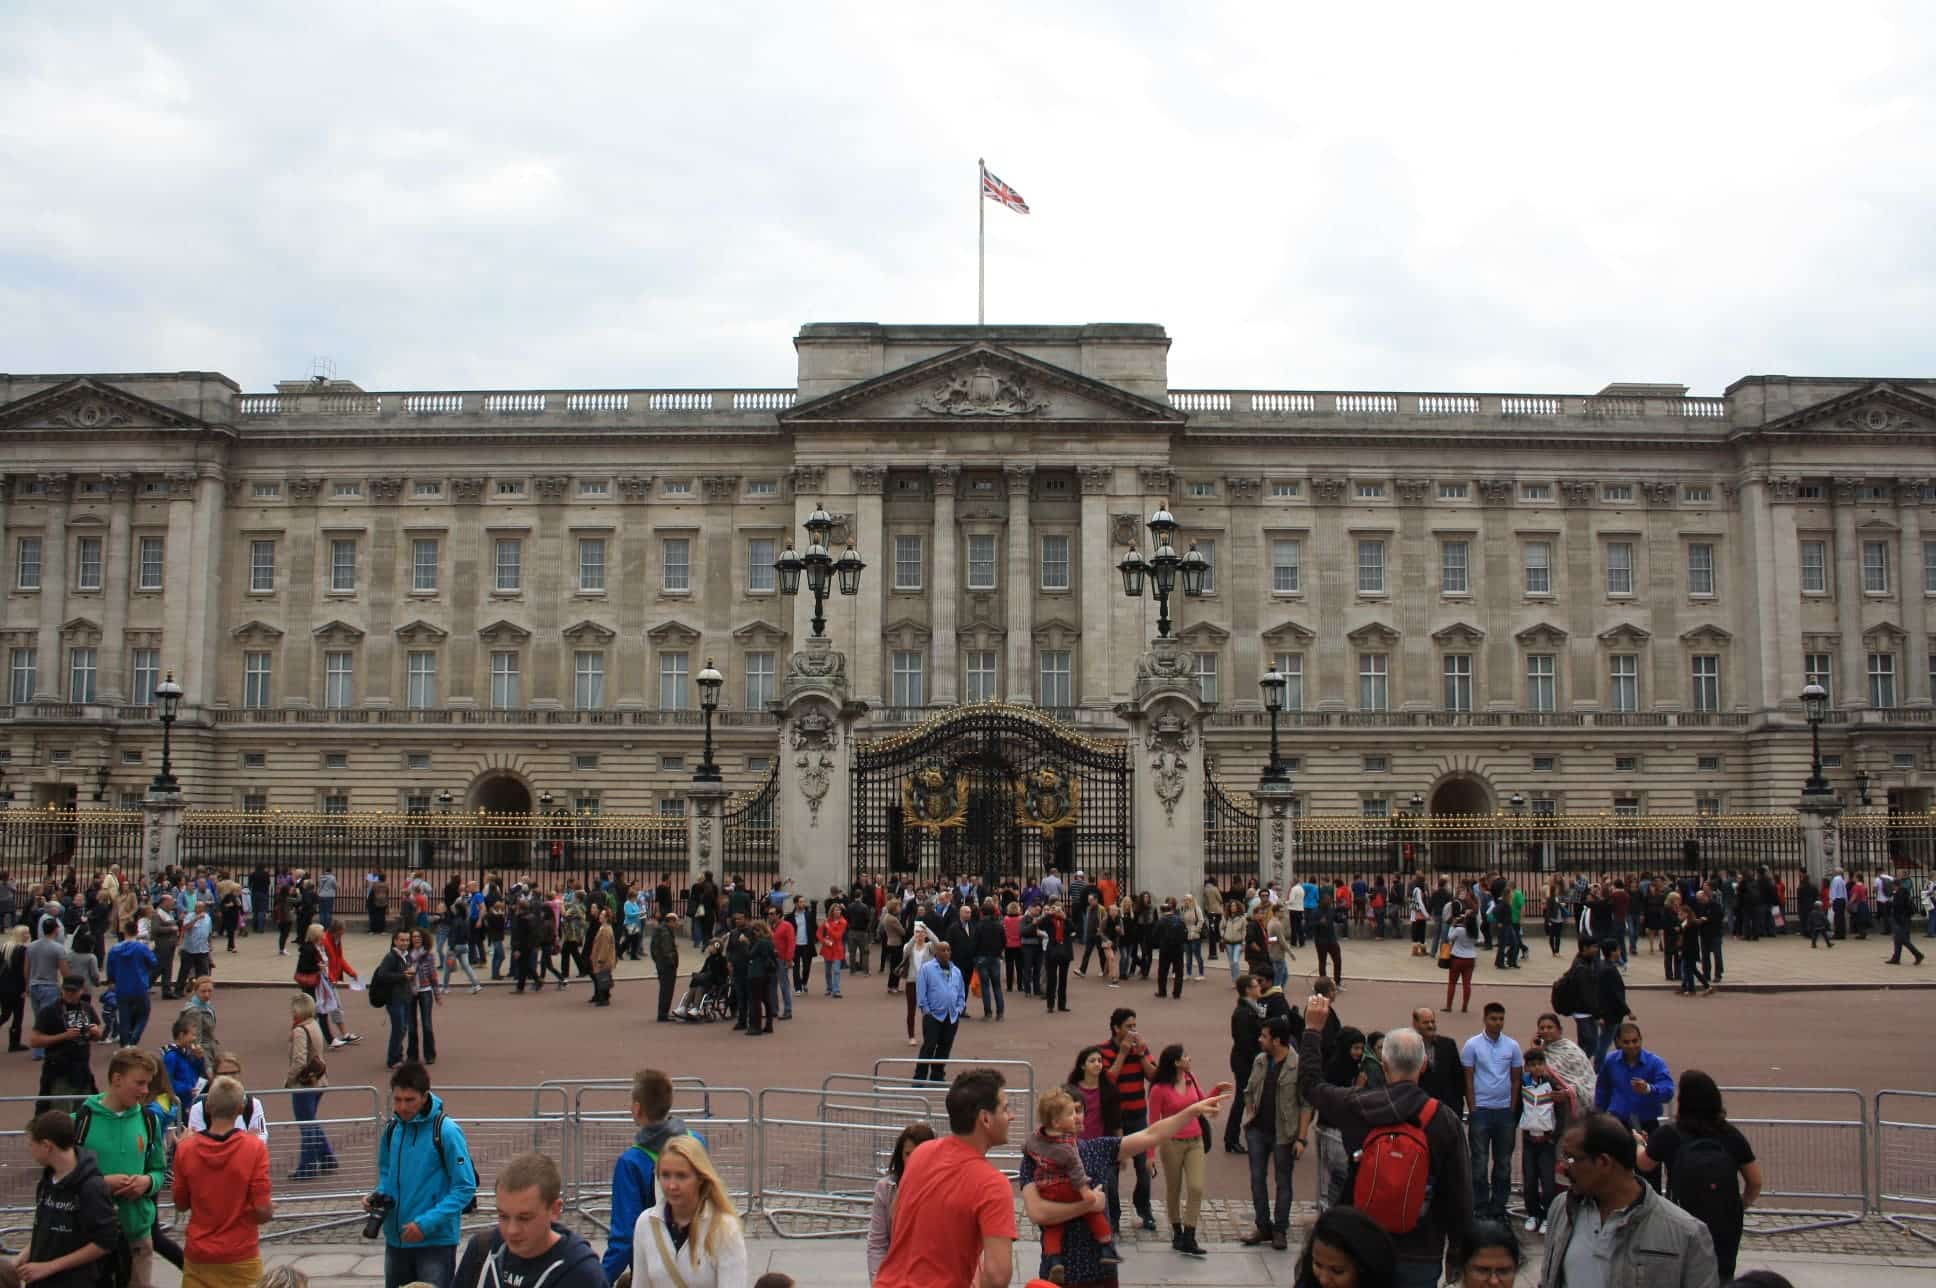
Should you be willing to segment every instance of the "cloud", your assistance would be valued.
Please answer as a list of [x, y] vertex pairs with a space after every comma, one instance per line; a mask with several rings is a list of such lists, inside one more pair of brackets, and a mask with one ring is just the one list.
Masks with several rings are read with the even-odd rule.
[[976, 156], [1028, 196], [1032, 215], [986, 209], [991, 322], [1157, 321], [1170, 327], [1177, 386], [1592, 391], [1610, 379], [1683, 381], [1707, 393], [1750, 371], [1927, 375], [1936, 260], [1926, 232], [1936, 220], [1936, 17], [1924, 6], [1629, 6], [1615, 12], [1534, 6], [1377, 8], [989, 4], [950, 8], [849, 3], [803, 8], [509, 2], [303, 8], [154, 3], [128, 13], [16, 5], [0, 17], [1, 354], [12, 371], [220, 368], [253, 389], [302, 373], [319, 352], [368, 388], [786, 384], [793, 374], [792, 332], [809, 320], [961, 321], [975, 308]]

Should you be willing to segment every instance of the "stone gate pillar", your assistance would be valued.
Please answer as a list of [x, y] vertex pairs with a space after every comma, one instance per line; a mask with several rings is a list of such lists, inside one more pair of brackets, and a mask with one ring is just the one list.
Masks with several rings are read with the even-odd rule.
[[[1843, 810], [1842, 801], [1832, 793], [1804, 791], [1798, 809], [1802, 820], [1805, 870], [1819, 887], [1842, 862], [1839, 852], [1839, 816]], [[1822, 897], [1826, 903], [1826, 891]]]
[[776, 803], [781, 878], [793, 881], [795, 892], [816, 900], [824, 899], [830, 886], [845, 887], [849, 879], [852, 820], [852, 726], [867, 710], [866, 704], [850, 698], [844, 655], [832, 649], [826, 637], [810, 637], [803, 648], [792, 655], [779, 707], [780, 733]]
[[158, 793], [151, 789], [142, 802], [144, 818], [142, 853], [142, 869], [151, 879], [167, 867], [179, 863], [179, 840], [184, 804], [181, 793]]
[[1257, 808], [1258, 824], [1258, 879], [1261, 885], [1272, 884], [1280, 894], [1286, 891], [1294, 860], [1289, 815], [1295, 792], [1289, 781], [1275, 782], [1264, 781], [1252, 793]]
[[695, 885], [704, 871], [711, 871], [723, 886], [727, 874], [721, 870], [722, 812], [731, 790], [723, 783], [693, 781], [687, 785], [686, 793], [690, 806], [687, 821], [687, 880]]
[[1204, 775], [1201, 759], [1203, 710], [1191, 659], [1179, 640], [1165, 637], [1152, 640], [1150, 650], [1139, 659], [1131, 700], [1116, 709], [1130, 727], [1130, 785], [1135, 842], [1134, 889], [1149, 891], [1157, 900], [1194, 894], [1202, 885], [1205, 852]]

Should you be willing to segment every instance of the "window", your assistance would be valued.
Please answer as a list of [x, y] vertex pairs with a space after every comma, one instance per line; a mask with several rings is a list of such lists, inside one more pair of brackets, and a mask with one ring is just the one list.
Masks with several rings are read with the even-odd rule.
[[748, 756], [746, 762], [746, 768], [751, 772], [765, 773], [771, 769], [771, 758], [764, 756]]
[[691, 480], [667, 480], [664, 485], [664, 492], [668, 495], [689, 495], [691, 491]]
[[1070, 586], [1069, 554], [1071, 541], [1067, 536], [1049, 535], [1041, 539], [1040, 589], [1047, 591], [1069, 590]]
[[578, 555], [578, 588], [581, 593], [602, 593], [606, 588], [606, 544], [604, 538], [580, 538], [577, 543]]
[[519, 653], [514, 650], [500, 650], [491, 652], [491, 705], [498, 709], [512, 709], [521, 706], [520, 660]]
[[1714, 546], [1710, 543], [1689, 543], [1687, 554], [1688, 594], [1696, 596], [1713, 596], [1715, 592], [1714, 565]]
[[1382, 499], [1385, 495], [1385, 485], [1381, 482], [1361, 482], [1356, 485], [1356, 498], [1361, 499]]
[[966, 654], [964, 667], [966, 683], [965, 701], [969, 703], [982, 703], [995, 701], [997, 697], [997, 653], [992, 650], [973, 650]]
[[332, 709], [344, 709], [353, 706], [353, 661], [351, 652], [333, 650], [325, 652], [325, 706]]
[[668, 797], [659, 803], [658, 813], [661, 817], [672, 818], [684, 818], [686, 813], [686, 800], [681, 797]]
[[496, 495], [509, 497], [520, 496], [524, 494], [525, 484], [523, 480], [500, 479], [496, 481], [495, 488]]
[[1443, 500], [1463, 500], [1469, 498], [1469, 484], [1461, 482], [1457, 483], [1441, 482], [1438, 486], [1438, 499]]
[[276, 543], [272, 540], [251, 540], [250, 545], [250, 581], [249, 588], [252, 593], [271, 593], [275, 590], [276, 568]]
[[437, 658], [435, 652], [426, 650], [415, 650], [408, 653], [406, 663], [406, 703], [410, 709], [427, 709], [435, 707], [438, 702], [437, 673]]
[[1469, 592], [1469, 548], [1466, 540], [1446, 540], [1441, 545], [1441, 593], [1462, 595]]
[[1529, 710], [1537, 712], [1553, 712], [1556, 708], [1556, 693], [1555, 654], [1532, 654], [1527, 656], [1527, 704]]
[[1608, 542], [1606, 549], [1606, 594], [1613, 596], [1628, 596], [1633, 594], [1633, 547], [1630, 542]]
[[407, 752], [406, 757], [406, 769], [414, 771], [429, 770], [431, 766], [431, 755], [427, 752]]
[[1390, 817], [1389, 801], [1383, 798], [1365, 798], [1361, 804], [1361, 811], [1362, 817], [1368, 820], [1382, 820]]
[[967, 538], [967, 588], [971, 590], [993, 590], [996, 586], [996, 537], [992, 534], [969, 534]]
[[667, 651], [659, 654], [659, 708], [667, 710], [682, 710], [688, 708], [690, 701], [688, 681], [689, 669], [689, 655], [683, 651]]
[[1274, 481], [1271, 485], [1271, 494], [1273, 498], [1294, 498], [1300, 495], [1300, 484], [1296, 482]]
[[1610, 484], [1603, 487], [1601, 498], [1603, 502], [1631, 502], [1634, 498], [1633, 486], [1629, 484]]
[[332, 539], [329, 544], [330, 556], [330, 591], [334, 593], [351, 593], [356, 589], [356, 568], [357, 542], [353, 539]]
[[244, 793], [241, 799], [242, 812], [259, 814], [267, 812], [268, 796], [262, 793]]
[[577, 492], [580, 497], [604, 497], [609, 495], [609, 481], [602, 479], [583, 479], [578, 482]]
[[1719, 656], [1710, 654], [1692, 655], [1691, 661], [1694, 710], [1698, 712], [1715, 712], [1721, 709], [1720, 674]]
[[686, 538], [667, 538], [662, 540], [662, 591], [684, 593], [690, 590], [690, 540]]
[[137, 590], [158, 591], [163, 588], [164, 549], [164, 539], [160, 537], [142, 536], [138, 543], [138, 565]]
[[1639, 757], [1631, 755], [1623, 755], [1614, 757], [1614, 771], [1622, 773], [1634, 773], [1639, 771]]
[[1697, 772], [1718, 772], [1721, 768], [1721, 758], [1717, 755], [1699, 755], [1697, 759]]
[[1889, 490], [1886, 485], [1864, 484], [1856, 489], [1857, 498], [1862, 500], [1879, 501], [1887, 500]]
[[1613, 801], [1613, 815], [1617, 818], [1637, 818], [1641, 816], [1641, 803], [1638, 797], [1615, 797]]
[[1827, 593], [1827, 571], [1826, 542], [1819, 540], [1803, 540], [1800, 544], [1800, 578], [1801, 590], [1805, 593]]
[[764, 711], [774, 699], [775, 653], [768, 651], [749, 651], [744, 655], [745, 687], [745, 708], [754, 711]]
[[576, 753], [573, 757], [574, 770], [580, 772], [597, 771], [599, 764], [599, 756], [595, 753]]
[[686, 768], [685, 757], [681, 754], [662, 754], [659, 758], [659, 768], [663, 771], [682, 771]]
[[430, 815], [432, 799], [428, 793], [411, 793], [404, 796], [404, 810], [407, 815], [418, 816]]
[[102, 585], [102, 557], [103, 539], [96, 537], [81, 537], [77, 543], [76, 589], [83, 591], [99, 591]]
[[1276, 654], [1272, 662], [1278, 672], [1286, 677], [1286, 683], [1284, 703], [1286, 712], [1303, 710], [1304, 702], [1302, 654], [1294, 653]]
[[349, 811], [349, 797], [344, 794], [328, 794], [323, 797], [323, 813], [333, 815], [347, 815]]
[[1218, 673], [1218, 653], [1212, 652], [1199, 652], [1195, 654], [1195, 672], [1199, 697], [1199, 701], [1206, 704], [1213, 704], [1219, 702]]
[[1922, 552], [1924, 575], [1924, 594], [1936, 594], [1936, 541], [1927, 541], [1923, 542]]
[[1712, 502], [1712, 488], [1708, 486], [1690, 486], [1682, 488], [1682, 502], [1693, 504], [1707, 504]]
[[1833, 668], [1831, 653], [1805, 653], [1804, 662], [1804, 684], [1819, 684], [1828, 695], [1828, 703], [1833, 706], [1835, 690], [1832, 681]]
[[766, 480], [749, 480], [746, 485], [746, 495], [751, 496], [777, 496], [779, 492], [777, 480]]
[[1548, 595], [1552, 594], [1551, 571], [1551, 544], [1547, 541], [1526, 541], [1523, 554], [1525, 593], [1529, 595]]
[[1891, 765], [1894, 770], [1913, 770], [1917, 768], [1915, 752], [1896, 752], [1892, 754]]
[[159, 649], [138, 648], [131, 651], [132, 690], [130, 698], [133, 705], [142, 706], [152, 705], [155, 700], [155, 691], [160, 678], [159, 661]]
[[70, 672], [68, 691], [68, 701], [75, 703], [91, 703], [96, 701], [97, 651], [92, 647], [74, 647], [69, 650]]
[[440, 543], [436, 538], [419, 538], [412, 541], [412, 591], [416, 593], [434, 593], [438, 588], [439, 579]]
[[1635, 712], [1639, 711], [1638, 692], [1638, 654], [1615, 654], [1610, 657], [1609, 700], [1610, 709], [1617, 712]]
[[1896, 705], [1895, 682], [1895, 658], [1893, 653], [1875, 652], [1867, 654], [1867, 664], [1869, 684], [1869, 706], [1876, 708], [1892, 708]]
[[1889, 590], [1889, 574], [1888, 543], [1880, 541], [1864, 541], [1862, 545], [1862, 586], [1865, 594], [1887, 594]]
[[1365, 653], [1359, 655], [1359, 709], [1367, 711], [1385, 711], [1388, 705], [1388, 655], [1381, 653]]
[[1444, 707], [1448, 712], [1470, 712], [1472, 708], [1472, 656], [1465, 654], [1450, 654], [1443, 657]]
[[433, 499], [442, 496], [442, 483], [438, 480], [414, 480], [412, 489], [413, 497], [423, 499]]
[[1825, 496], [1825, 490], [1824, 485], [1818, 483], [1814, 484], [1804, 484], [1797, 486], [1797, 498], [1803, 500], [1822, 500]]
[[1071, 653], [1066, 650], [1046, 650], [1041, 653], [1039, 661], [1040, 688], [1038, 700], [1043, 707], [1068, 707], [1073, 705], [1071, 666]]
[[1547, 483], [1527, 483], [1522, 485], [1520, 492], [1521, 499], [1527, 501], [1550, 501], [1552, 497], [1552, 486]]
[[1358, 590], [1359, 594], [1382, 594], [1385, 590], [1384, 542], [1380, 540], [1360, 540], [1357, 544]]
[[574, 690], [574, 706], [580, 710], [596, 710], [603, 707], [605, 696], [605, 654], [601, 651], [575, 651]]
[[251, 486], [251, 499], [264, 500], [278, 499], [281, 494], [281, 484], [276, 482], [254, 482]]
[[1822, 766], [1826, 770], [1842, 768], [1842, 758], [1840, 754], [1824, 753], [1822, 757]]
[[515, 538], [499, 538], [494, 541], [494, 591], [501, 593], [517, 592], [521, 590], [521, 576], [522, 540]]
[[1271, 545], [1272, 593], [1294, 594], [1300, 592], [1300, 570], [1301, 544], [1298, 539], [1272, 539]]
[[1536, 818], [1557, 818], [1558, 802], [1550, 797], [1533, 799], [1532, 804], [1532, 815]]
[[37, 590], [41, 589], [42, 547], [42, 537], [22, 537], [18, 539], [16, 550], [16, 588], [22, 590]]
[[1388, 773], [1390, 768], [1389, 756], [1382, 754], [1367, 754], [1362, 757], [1361, 762], [1362, 772], [1371, 773]]
[[246, 770], [259, 770], [267, 767], [267, 756], [265, 752], [255, 751], [246, 751], [241, 754], [241, 767]]
[[1203, 593], [1210, 594], [1215, 592], [1217, 544], [1213, 539], [1199, 539], [1194, 544], [1204, 561], [1204, 573], [1202, 585]]
[[337, 481], [333, 483], [332, 494], [334, 498], [355, 498], [361, 495], [360, 483], [353, 481]]
[[243, 704], [245, 708], [260, 709], [271, 705], [271, 654], [266, 651], [249, 651], [244, 654], [244, 675]]
[[893, 589], [897, 591], [918, 591], [922, 589], [923, 559], [922, 538], [917, 535], [898, 534], [893, 537]]
[[1537, 755], [1532, 758], [1532, 772], [1549, 773], [1556, 771], [1557, 763], [1557, 758], [1549, 755]]
[[891, 660], [891, 691], [890, 704], [899, 707], [917, 707], [925, 704], [923, 676], [924, 657], [920, 651], [898, 650], [893, 652]]
[[775, 540], [771, 538], [750, 538], [747, 545], [748, 571], [747, 587], [750, 593], [767, 593], [776, 590], [776, 563]]

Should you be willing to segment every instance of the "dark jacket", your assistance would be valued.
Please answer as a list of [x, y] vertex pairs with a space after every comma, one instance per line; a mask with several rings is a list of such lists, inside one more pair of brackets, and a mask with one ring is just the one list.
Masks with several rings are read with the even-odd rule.
[[984, 915], [973, 924], [971, 940], [975, 958], [985, 957], [1002, 958], [1005, 951], [1005, 932], [1001, 919]]
[[1182, 954], [1188, 938], [1188, 931], [1180, 914], [1173, 911], [1165, 914], [1157, 924], [1157, 946], [1165, 953]]
[[[1442, 1263], [1448, 1237], [1463, 1229], [1472, 1216], [1471, 1178], [1465, 1134], [1456, 1115], [1437, 1111], [1425, 1129], [1431, 1153], [1433, 1197], [1424, 1216], [1413, 1230], [1393, 1237], [1396, 1253], [1403, 1261]], [[1415, 1119], [1430, 1097], [1416, 1082], [1395, 1082], [1385, 1087], [1358, 1089], [1327, 1085], [1321, 1078], [1322, 1063], [1321, 1034], [1307, 1029], [1299, 1048], [1299, 1092], [1305, 1100], [1349, 1137], [1363, 1134], [1373, 1128]]]
[[1419, 1083], [1427, 1093], [1440, 1101], [1456, 1114], [1463, 1115], [1466, 1101], [1464, 1073], [1459, 1046], [1454, 1039], [1441, 1035], [1427, 1045], [1427, 1067], [1421, 1072]]
[[1577, 957], [1565, 973], [1554, 983], [1549, 1000], [1553, 1009], [1564, 1016], [1583, 1014], [1597, 1016], [1600, 1012], [1600, 994], [1597, 962], [1589, 963]]
[[1230, 1065], [1233, 1075], [1249, 1070], [1260, 1050], [1259, 1037], [1263, 1030], [1265, 1018], [1255, 1005], [1241, 999], [1233, 1010], [1230, 1021], [1231, 1046]]
[[[561, 1237], [543, 1257], [528, 1263], [516, 1258], [503, 1244], [501, 1234], [495, 1229], [478, 1232], [468, 1241], [452, 1282], [455, 1288], [503, 1288], [512, 1282], [543, 1283], [544, 1288], [603, 1288], [607, 1281], [597, 1253], [583, 1237], [558, 1225], [552, 1227]], [[496, 1265], [487, 1270], [486, 1261], [496, 1257]]]
[[954, 964], [958, 966], [965, 964], [972, 968], [973, 954], [973, 934], [970, 926], [962, 922], [957, 913], [956, 917], [943, 933], [942, 939], [950, 945]]
[[40, 1281], [51, 1288], [93, 1288], [121, 1237], [114, 1203], [92, 1151], [83, 1147], [77, 1150], [77, 1165], [66, 1177], [54, 1181], [50, 1169], [43, 1169], [36, 1190], [36, 1206], [29, 1248], [29, 1261], [37, 1263], [55, 1260], [90, 1244], [109, 1250], [110, 1256]]
[[676, 973], [679, 962], [677, 936], [670, 926], [661, 921], [653, 930], [650, 945], [650, 956], [656, 967], [663, 974]]
[[1615, 964], [1602, 958], [1598, 964], [1596, 980], [1598, 986], [1599, 1014], [1603, 1024], [1619, 1024], [1628, 1014], [1627, 990], [1624, 978]]

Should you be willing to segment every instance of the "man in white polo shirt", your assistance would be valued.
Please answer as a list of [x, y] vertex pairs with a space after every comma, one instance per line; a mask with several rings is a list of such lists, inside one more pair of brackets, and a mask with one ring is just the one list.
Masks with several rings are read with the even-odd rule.
[[[1470, 1113], [1468, 1131], [1474, 1217], [1506, 1222], [1524, 1061], [1518, 1041], [1504, 1033], [1505, 1008], [1497, 1002], [1487, 1002], [1483, 1009], [1484, 1031], [1468, 1039], [1461, 1051]], [[1490, 1182], [1488, 1186], [1487, 1153], [1491, 1153]]]

